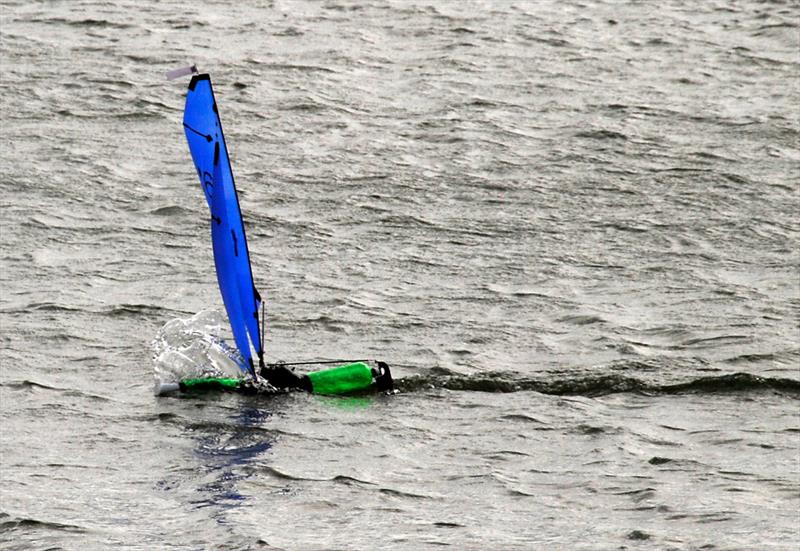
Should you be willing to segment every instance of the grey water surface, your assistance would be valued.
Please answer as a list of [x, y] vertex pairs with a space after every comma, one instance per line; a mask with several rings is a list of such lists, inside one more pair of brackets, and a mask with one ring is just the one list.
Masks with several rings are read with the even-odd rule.
[[[798, 549], [800, 541], [800, 5], [791, 1], [288, 0], [225, 2], [4, 0], [0, 8], [0, 547], [6, 549], [654, 549]], [[270, 361], [369, 357], [389, 361], [398, 380], [399, 395], [335, 398], [295, 394], [272, 397], [219, 394], [154, 397], [153, 343], [164, 323], [222, 307], [213, 270], [208, 213], [180, 126], [187, 79], [167, 83], [164, 72], [193, 62], [212, 75], [241, 199], [257, 286], [266, 300], [266, 351]]]

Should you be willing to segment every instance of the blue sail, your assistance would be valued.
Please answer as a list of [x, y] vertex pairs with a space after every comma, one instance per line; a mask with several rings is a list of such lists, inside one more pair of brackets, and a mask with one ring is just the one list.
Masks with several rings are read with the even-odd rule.
[[190, 83], [186, 100], [183, 123], [189, 147], [211, 213], [211, 236], [218, 283], [236, 344], [245, 361], [241, 368], [255, 375], [251, 346], [263, 365], [263, 355], [258, 314], [262, 300], [254, 285], [245, 231], [227, 149], [209, 75], [194, 75]]

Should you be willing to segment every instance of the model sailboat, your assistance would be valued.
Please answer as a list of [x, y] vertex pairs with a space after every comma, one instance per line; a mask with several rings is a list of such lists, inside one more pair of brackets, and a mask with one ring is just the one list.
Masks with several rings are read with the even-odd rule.
[[[374, 385], [381, 390], [392, 389], [392, 380], [388, 365], [377, 361], [377, 368], [371, 368], [366, 361], [351, 361], [332, 369], [318, 371], [299, 376], [287, 368], [287, 364], [265, 364], [259, 311], [263, 303], [254, 283], [244, 224], [218, 109], [209, 74], [199, 74], [194, 66], [169, 72], [166, 76], [170, 79], [191, 74], [184, 111], [183, 125], [192, 158], [209, 208], [212, 245], [218, 284], [228, 317], [236, 346], [242, 359], [239, 365], [242, 371], [252, 376], [249, 382], [234, 378], [214, 378], [192, 379], [161, 386], [159, 393], [195, 387], [199, 388], [260, 389], [261, 376], [274, 388], [289, 389], [295, 388], [325, 394], [339, 394], [362, 390]], [[302, 362], [295, 365], [313, 365], [321, 362]], [[258, 359], [258, 371], [255, 365], [254, 356]]]

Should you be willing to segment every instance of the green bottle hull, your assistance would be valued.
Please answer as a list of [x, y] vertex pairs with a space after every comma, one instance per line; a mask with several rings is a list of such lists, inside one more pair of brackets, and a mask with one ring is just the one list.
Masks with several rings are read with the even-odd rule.
[[186, 392], [225, 391], [239, 391], [246, 383], [246, 379], [223, 377], [203, 377], [201, 378], [195, 378], [185, 379], [179, 382], [164, 382], [157, 381], [154, 390], [156, 395], [164, 395], [174, 393], [179, 391]]
[[238, 389], [244, 380], [239, 378], [206, 377], [207, 378], [200, 378], [186, 379], [180, 382], [181, 390], [234, 390]]
[[369, 389], [373, 383], [373, 373], [369, 366], [362, 362], [354, 363], [330, 369], [308, 373], [307, 376], [311, 383], [311, 392], [317, 394], [333, 395], [354, 393]]

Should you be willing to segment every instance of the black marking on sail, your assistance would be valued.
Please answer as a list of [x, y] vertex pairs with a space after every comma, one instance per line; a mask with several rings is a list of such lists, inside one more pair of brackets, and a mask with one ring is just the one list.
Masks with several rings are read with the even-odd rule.
[[[201, 177], [204, 187], [209, 194], [213, 195], [213, 191], [214, 187], [213, 177], [208, 171], [204, 171]], [[198, 171], [199, 173], [199, 168]]]
[[210, 80], [210, 76], [206, 73], [202, 74], [197, 74], [193, 75], [188, 87], [190, 91], [194, 91], [197, 83], [203, 80]]
[[236, 234], [234, 230], [231, 230], [231, 232], [233, 243], [234, 249], [234, 253], [238, 258], [238, 244]]
[[212, 141], [212, 136], [208, 134], [202, 134], [204, 133], [198, 131], [190, 126], [186, 123], [184, 121], [183, 125], [185, 128], [198, 135], [206, 139], [207, 143]]
[[[219, 164], [219, 154], [220, 150], [219, 146], [219, 142], [215, 142], [214, 156], [213, 163], [215, 167]], [[212, 220], [216, 222], [219, 225], [221, 225], [221, 218], [216, 216], [215, 217], [212, 211], [211, 216]], [[211, 181], [213, 182], [213, 177], [211, 177]], [[213, 183], [212, 186], [213, 188]]]
[[253, 283], [252, 291], [253, 290], [254, 297], [256, 301], [256, 308], [253, 313], [253, 315], [257, 322], [259, 321], [259, 317], [258, 306], [262, 301], [261, 297], [257, 289]]

